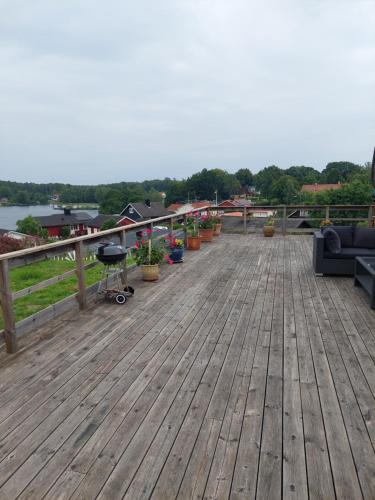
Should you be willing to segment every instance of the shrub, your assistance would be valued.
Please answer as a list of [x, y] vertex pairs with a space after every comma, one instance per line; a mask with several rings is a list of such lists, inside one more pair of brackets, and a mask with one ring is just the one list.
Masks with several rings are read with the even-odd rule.
[[24, 249], [26, 247], [26, 243], [25, 240], [19, 240], [6, 235], [2, 235], [4, 236], [0, 236], [0, 254], [2, 254], [10, 252]]

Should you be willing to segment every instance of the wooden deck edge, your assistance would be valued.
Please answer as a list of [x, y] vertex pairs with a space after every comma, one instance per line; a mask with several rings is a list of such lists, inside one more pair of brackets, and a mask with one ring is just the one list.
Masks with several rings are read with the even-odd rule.
[[[16, 335], [20, 338], [29, 333], [33, 330], [42, 327], [48, 321], [55, 319], [59, 316], [69, 311], [74, 312], [79, 312], [79, 306], [77, 298], [77, 292], [59, 301], [16, 323]], [[96, 294], [100, 282], [99, 281], [86, 288], [87, 297], [88, 303], [93, 304]], [[4, 331], [3, 328], [0, 332], [0, 349], [4, 344]], [[133, 272], [137, 266], [134, 265], [127, 268], [128, 272]]]

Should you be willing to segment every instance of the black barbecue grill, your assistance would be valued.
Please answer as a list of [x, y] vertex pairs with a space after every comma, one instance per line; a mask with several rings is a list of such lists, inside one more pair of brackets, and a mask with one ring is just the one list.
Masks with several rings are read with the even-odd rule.
[[101, 244], [98, 249], [96, 255], [97, 259], [104, 264], [109, 265], [113, 265], [117, 264], [121, 262], [125, 259], [126, 255], [126, 250], [122, 246], [109, 242]]
[[127, 298], [134, 294], [134, 289], [126, 284], [125, 272], [122, 264], [126, 257], [127, 252], [125, 248], [110, 242], [105, 242], [99, 246], [96, 253], [96, 257], [104, 266], [102, 273], [103, 279], [100, 281], [97, 296], [104, 296], [105, 299], [114, 299], [118, 304], [122, 304], [126, 302]]

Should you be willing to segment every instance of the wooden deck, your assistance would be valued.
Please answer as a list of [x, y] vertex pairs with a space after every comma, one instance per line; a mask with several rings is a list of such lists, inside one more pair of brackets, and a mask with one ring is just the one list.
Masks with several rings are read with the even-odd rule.
[[0, 354], [0, 499], [42, 499], [191, 498], [275, 499], [280, 498], [375, 499], [375, 313], [369, 308], [366, 295], [347, 278], [315, 277], [311, 267], [311, 236], [292, 236], [266, 239], [258, 235], [224, 235], [198, 252], [189, 252], [183, 265], [164, 266], [162, 279], [156, 284], [143, 284], [136, 273], [130, 276], [137, 293], [124, 307], [105, 303], [75, 317], [65, 317], [40, 333], [17, 355]]

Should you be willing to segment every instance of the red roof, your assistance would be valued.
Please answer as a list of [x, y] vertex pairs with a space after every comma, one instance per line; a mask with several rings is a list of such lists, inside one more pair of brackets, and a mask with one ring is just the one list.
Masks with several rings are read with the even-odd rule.
[[192, 202], [191, 205], [192, 205], [194, 209], [206, 207], [204, 206], [211, 206], [211, 202], [207, 201], [199, 201], [197, 202]]
[[167, 210], [170, 211], [176, 212], [174, 211], [176, 211], [184, 205], [180, 203], [175, 203], [168, 206]]
[[306, 184], [302, 186], [301, 191], [304, 192], [320, 192], [330, 190], [336, 190], [342, 188], [343, 184], [337, 183], [339, 184]]

